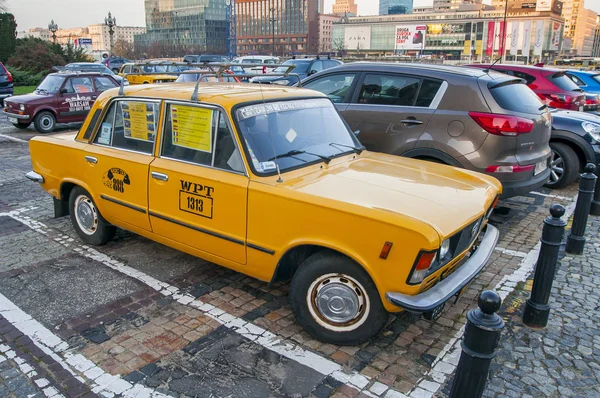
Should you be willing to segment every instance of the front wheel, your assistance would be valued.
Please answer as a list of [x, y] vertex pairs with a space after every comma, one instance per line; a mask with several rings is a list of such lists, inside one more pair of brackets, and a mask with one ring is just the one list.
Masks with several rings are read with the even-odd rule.
[[56, 124], [56, 120], [54, 116], [51, 112], [47, 111], [42, 111], [35, 116], [34, 121], [35, 128], [41, 133], [48, 133], [52, 132], [55, 128]]
[[87, 191], [79, 187], [74, 187], [70, 194], [69, 201], [70, 217], [75, 230], [81, 239], [85, 242], [92, 245], [103, 245], [112, 239], [116, 233], [116, 228], [108, 223], [101, 215], [90, 195]]
[[388, 314], [382, 304], [376, 286], [364, 269], [350, 259], [340, 254], [329, 252], [319, 252], [306, 259], [292, 278], [290, 292], [290, 303], [297, 321], [310, 335], [323, 342], [340, 345], [355, 345], [363, 343], [378, 333], [388, 320]]
[[550, 177], [545, 187], [552, 189], [559, 189], [564, 188], [574, 182], [577, 178], [578, 173], [580, 169], [580, 165], [578, 157], [574, 150], [566, 144], [557, 142], [551, 142], [550, 146], [552, 150], [551, 166], [550, 164], [551, 172]]

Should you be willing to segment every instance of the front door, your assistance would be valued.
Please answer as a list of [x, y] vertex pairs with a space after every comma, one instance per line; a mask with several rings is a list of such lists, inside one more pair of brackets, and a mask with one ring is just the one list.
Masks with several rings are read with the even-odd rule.
[[397, 74], [384, 74], [370, 73], [365, 76], [363, 81], [356, 93], [352, 103], [341, 113], [353, 131], [360, 130], [359, 140], [370, 150], [389, 153], [401, 153], [413, 148], [427, 125], [435, 109], [428, 106], [419, 106], [418, 94], [421, 83], [421, 78]]
[[92, 77], [88, 76], [73, 76], [66, 79], [60, 94], [58, 109], [58, 118], [59, 122], [81, 122], [85, 119], [96, 99], [98, 94], [92, 81]]
[[246, 264], [246, 232], [248, 179], [240, 153], [224, 113], [210, 107], [187, 104], [171, 103], [166, 106], [165, 124], [160, 155], [150, 166], [149, 184], [149, 211], [152, 228], [155, 233], [197, 249], [240, 264]]
[[134, 100], [115, 100], [110, 106], [109, 110], [102, 121], [94, 139], [85, 152], [86, 176], [93, 191], [94, 199], [103, 216], [108, 220], [126, 228], [130, 226], [151, 231], [148, 213], [148, 180], [149, 166], [153, 159], [154, 148], [160, 105], [160, 101]]
[[306, 83], [302, 84], [302, 87], [322, 92], [328, 96], [336, 106], [337, 110], [341, 112], [345, 111], [349, 104], [356, 83], [358, 72], [347, 72], [329, 73], [325, 72], [324, 76], [323, 73]]

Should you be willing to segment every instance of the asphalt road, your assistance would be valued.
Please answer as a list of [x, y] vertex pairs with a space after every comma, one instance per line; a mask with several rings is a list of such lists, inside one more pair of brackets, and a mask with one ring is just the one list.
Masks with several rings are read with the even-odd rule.
[[450, 377], [458, 360], [458, 344], [468, 309], [473, 308], [479, 292], [492, 287], [508, 295], [520, 279], [525, 280], [540, 235], [542, 222], [551, 203], [572, 204], [575, 187], [555, 193], [545, 190], [502, 202], [491, 220], [502, 231], [498, 248], [486, 270], [473, 282], [467, 292], [434, 323], [406, 314], [391, 316], [384, 330], [375, 339], [358, 347], [342, 347], [316, 342], [295, 323], [287, 301], [287, 284], [270, 286], [255, 280], [124, 231], [119, 231], [115, 240], [100, 248], [90, 248], [80, 243], [67, 217], [54, 219], [50, 195], [23, 176], [31, 167], [27, 141], [38, 134], [31, 128], [22, 131], [12, 127], [0, 113], [0, 340], [37, 367], [36, 375], [19, 370], [19, 362], [10, 362], [28, 382], [23, 386], [41, 390], [36, 381], [43, 375], [57, 394], [68, 396], [104, 395], [197, 397], [340, 396], [430, 397], [436, 394], [443, 396], [442, 385]]

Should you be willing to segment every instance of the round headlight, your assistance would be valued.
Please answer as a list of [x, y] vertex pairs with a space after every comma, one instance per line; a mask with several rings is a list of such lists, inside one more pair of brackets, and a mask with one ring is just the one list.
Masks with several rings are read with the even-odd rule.
[[450, 247], [450, 240], [448, 239], [443, 241], [441, 246], [440, 249], [440, 260], [443, 260], [449, 251]]
[[20, 110], [23, 111], [25, 110], [25, 105], [24, 104], [20, 104]]
[[595, 123], [591, 122], [583, 122], [581, 127], [597, 141], [600, 141], [600, 124]]

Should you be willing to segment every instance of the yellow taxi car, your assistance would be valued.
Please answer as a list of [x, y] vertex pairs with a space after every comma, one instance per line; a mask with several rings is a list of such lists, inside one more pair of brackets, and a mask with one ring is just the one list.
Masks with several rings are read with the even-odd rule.
[[316, 91], [271, 85], [261, 86], [233, 83], [200, 83], [196, 101], [193, 82], [135, 87], [107, 91], [99, 97], [79, 133], [37, 137], [30, 141], [33, 170], [26, 175], [39, 183], [54, 199], [56, 216], [70, 215], [75, 232], [88, 244], [101, 245], [113, 238], [116, 226], [264, 281], [273, 282], [291, 280], [290, 300], [297, 322], [318, 340], [338, 344], [358, 344], [374, 336], [386, 323], [388, 312], [408, 311], [427, 314], [429, 318], [438, 315], [445, 303], [456, 295], [484, 268], [498, 240], [498, 230], [487, 222], [501, 190], [501, 184], [493, 177], [447, 166], [366, 151], [341, 118], [331, 100]]
[[140, 84], [147, 84], [173, 82], [179, 77], [175, 74], [160, 74], [163, 73], [176, 73], [181, 71], [177, 65], [163, 65], [159, 63], [136, 64], [132, 63], [125, 63], [121, 68], [118, 75], [126, 79], [131, 85]]

